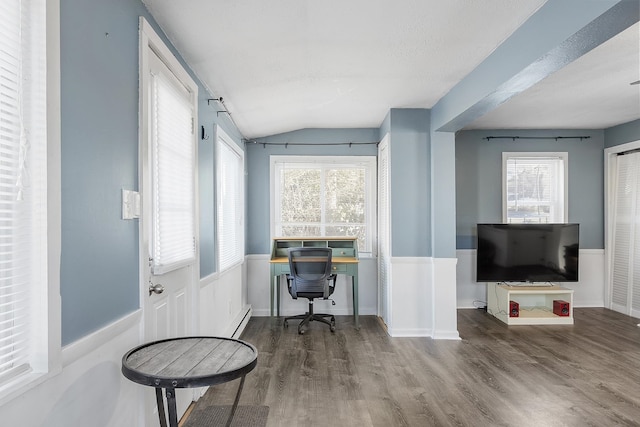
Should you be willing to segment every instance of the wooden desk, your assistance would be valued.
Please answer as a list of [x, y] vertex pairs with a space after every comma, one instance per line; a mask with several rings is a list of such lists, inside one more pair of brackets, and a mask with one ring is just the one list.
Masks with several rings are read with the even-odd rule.
[[294, 247], [328, 247], [332, 249], [332, 273], [350, 276], [352, 278], [353, 308], [355, 327], [359, 329], [358, 292], [358, 264], [357, 237], [324, 237], [284, 238], [273, 238], [270, 266], [270, 304], [271, 316], [274, 316], [274, 292], [276, 296], [276, 311], [278, 318], [280, 314], [280, 276], [290, 273], [288, 261], [288, 249]]
[[175, 397], [175, 388], [203, 387], [223, 383], [237, 378], [241, 380], [229, 418], [226, 425], [229, 426], [236, 410], [246, 374], [253, 370], [257, 363], [257, 351], [255, 347], [243, 341], [228, 338], [214, 337], [185, 337], [157, 341], [141, 345], [127, 352], [122, 358], [122, 372], [125, 377], [137, 383], [155, 388], [161, 427], [167, 427], [162, 393], [163, 389], [167, 400], [169, 426], [178, 427]]

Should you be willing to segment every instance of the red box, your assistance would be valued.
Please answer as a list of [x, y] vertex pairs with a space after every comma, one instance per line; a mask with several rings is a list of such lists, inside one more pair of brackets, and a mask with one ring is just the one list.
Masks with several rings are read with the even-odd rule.
[[569, 316], [570, 314], [570, 306], [568, 302], [567, 301], [559, 300], [554, 300], [553, 303], [553, 313], [557, 315], [558, 316]]
[[519, 303], [514, 301], [509, 301], [509, 317], [519, 317]]

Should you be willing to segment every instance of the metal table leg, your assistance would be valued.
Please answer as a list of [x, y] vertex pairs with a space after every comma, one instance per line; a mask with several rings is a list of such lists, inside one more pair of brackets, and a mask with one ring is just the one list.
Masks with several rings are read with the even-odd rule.
[[175, 388], [166, 388], [165, 392], [167, 400], [169, 423], [169, 427], [178, 427], [177, 413], [175, 395]]
[[158, 413], [160, 424], [161, 427], [167, 427], [167, 424], [165, 416], [165, 411], [163, 397], [161, 388], [155, 388]]
[[245, 375], [242, 375], [240, 383], [230, 414], [225, 427], [229, 427], [231, 423], [236, 410], [238, 405], [239, 400], [243, 387], [245, 379]]

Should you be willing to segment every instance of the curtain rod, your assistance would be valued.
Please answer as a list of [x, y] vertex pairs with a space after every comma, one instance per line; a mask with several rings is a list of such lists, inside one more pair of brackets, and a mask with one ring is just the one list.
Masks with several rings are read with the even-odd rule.
[[581, 141], [584, 139], [590, 139], [592, 136], [558, 136], [554, 137], [550, 136], [538, 136], [540, 137], [534, 136], [489, 136], [482, 138], [488, 141], [492, 139], [511, 139], [515, 141], [517, 139], [552, 139], [556, 140], [565, 139], [580, 139]]
[[286, 149], [289, 145], [294, 146], [331, 146], [348, 145], [350, 148], [354, 145], [374, 145], [378, 146], [379, 142], [348, 142], [326, 143], [315, 143], [277, 142], [260, 142], [253, 140], [244, 140], [244, 144], [262, 145], [265, 149], [267, 145], [278, 146], [284, 146]]
[[221, 110], [216, 110], [216, 117], [219, 117], [220, 113], [226, 113], [232, 124], [238, 129], [238, 127], [233, 118], [231, 113], [228, 109], [226, 105], [222, 96], [221, 96], [217, 98], [211, 98], [207, 99], [207, 105], [211, 106], [211, 102], [216, 102], [220, 105], [221, 105], [223, 109]]

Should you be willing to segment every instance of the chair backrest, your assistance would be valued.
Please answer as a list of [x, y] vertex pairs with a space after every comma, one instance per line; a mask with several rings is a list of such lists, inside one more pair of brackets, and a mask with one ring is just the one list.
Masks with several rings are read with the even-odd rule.
[[301, 248], [289, 248], [289, 257], [290, 275], [293, 281], [293, 291], [299, 294], [319, 293], [318, 298], [322, 297], [326, 298], [329, 296], [328, 291], [328, 280], [331, 275], [331, 261], [332, 251], [328, 248], [323, 248], [301, 247]]

